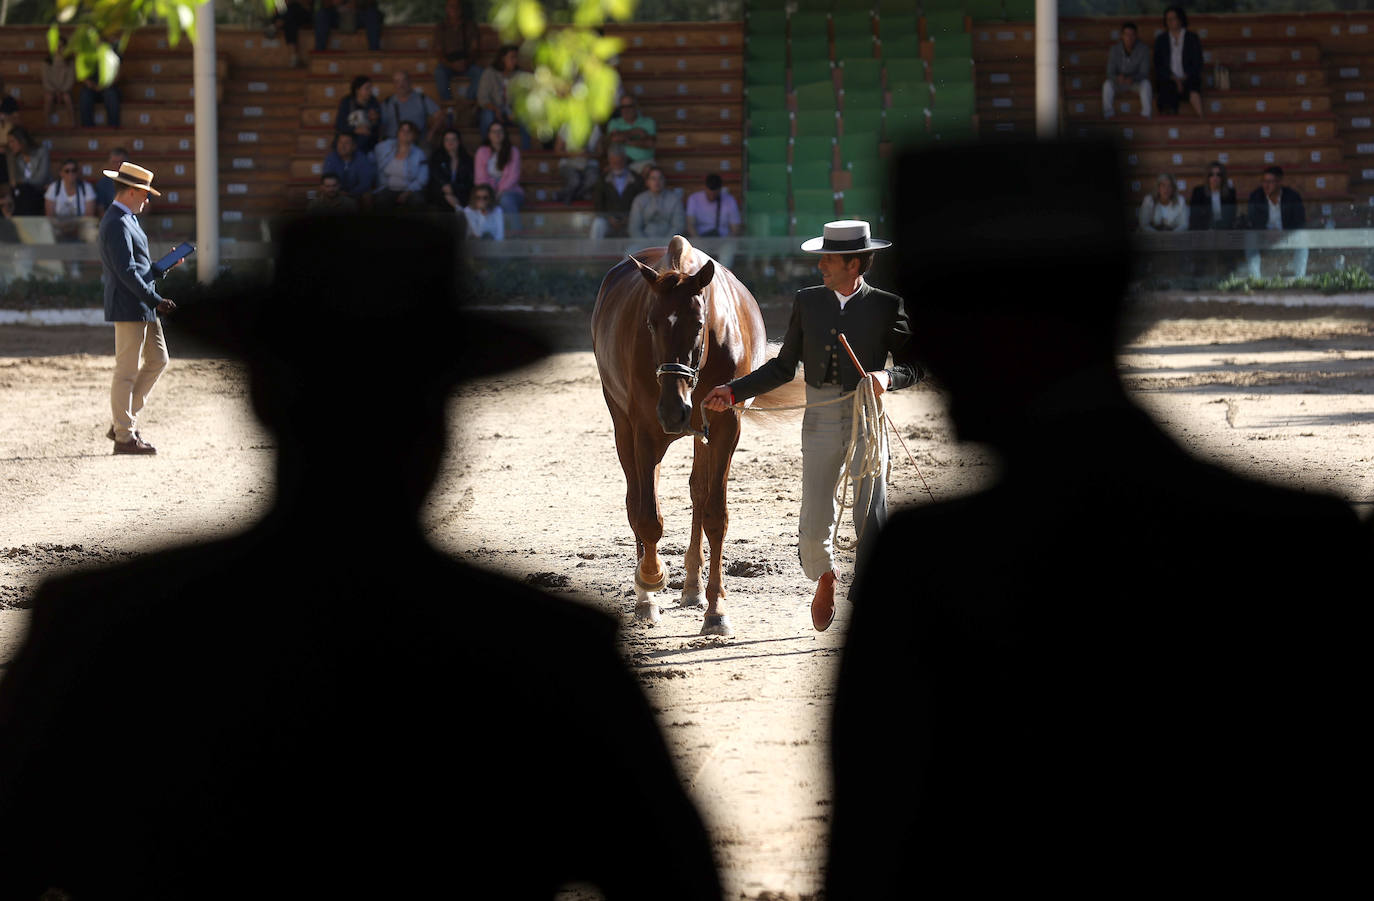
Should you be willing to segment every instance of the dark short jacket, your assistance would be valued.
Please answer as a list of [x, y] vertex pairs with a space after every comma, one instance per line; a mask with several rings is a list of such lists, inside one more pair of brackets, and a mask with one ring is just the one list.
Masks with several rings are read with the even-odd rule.
[[[335, 119], [335, 133], [348, 133], [354, 136], [359, 150], [370, 151], [374, 148], [380, 137], [381, 121], [381, 104], [375, 97], [370, 97], [365, 104], [358, 104], [351, 94], [341, 99]], [[347, 120], [350, 113], [359, 108], [368, 111], [376, 109], [378, 116], [377, 121], [371, 125], [370, 133], [366, 136], [356, 134], [353, 129], [349, 127]]]
[[466, 150], [460, 148], [457, 169], [455, 173], [449, 154], [439, 147], [429, 159], [430, 177], [426, 187], [427, 196], [430, 201], [444, 209], [448, 209], [447, 204], [442, 199], [442, 186], [446, 183], [450, 185], [459, 203], [467, 207], [474, 184], [474, 175], [473, 160]]
[[356, 149], [351, 161], [344, 161], [337, 151], [331, 151], [324, 163], [323, 172], [335, 174], [339, 177], [342, 191], [347, 194], [356, 196], [372, 192], [376, 187], [377, 178], [376, 167], [369, 153]]
[[628, 170], [631, 179], [623, 194], [616, 191], [612, 181], [612, 173], [607, 169], [597, 183], [594, 194], [594, 209], [600, 213], [628, 216], [634, 198], [648, 188], [643, 178], [632, 170]]
[[[1197, 79], [1197, 83], [1200, 87], [1203, 65], [1203, 53], [1199, 36], [1191, 30], [1185, 30], [1182, 58], [1185, 75], [1190, 81]], [[1170, 43], [1168, 32], [1166, 31], [1156, 37], [1154, 48], [1154, 72], [1156, 84], [1160, 84], [1171, 79]]]
[[1211, 200], [1205, 185], [1199, 185], [1194, 188], [1190, 199], [1189, 230], [1230, 229], [1235, 228], [1237, 197], [1234, 188], [1228, 186], [1223, 188], [1221, 194], [1221, 209], [1219, 218], [1213, 221], [1213, 210]]
[[147, 237], [133, 214], [118, 206], [112, 206], [105, 214], [99, 227], [98, 241], [103, 269], [104, 312], [106, 321], [156, 321], [156, 307], [163, 299], [156, 291]]
[[866, 371], [884, 370], [889, 352], [892, 356], [889, 390], [899, 390], [920, 380], [924, 373], [909, 353], [911, 330], [901, 297], [865, 284], [859, 294], [842, 311], [833, 290], [823, 286], [808, 287], [797, 292], [790, 322], [778, 355], [751, 373], [729, 382], [737, 401], [762, 394], [793, 380], [799, 361], [804, 367], [804, 378], [808, 385], [820, 387], [834, 355], [844, 391], [854, 391], [860, 377], [837, 338], [843, 333]]
[[[1281, 187], [1280, 209], [1283, 231], [1306, 228], [1305, 208], [1300, 194], [1291, 188]], [[1250, 228], [1264, 230], [1267, 226], [1269, 213], [1267, 200], [1262, 188], [1257, 188], [1250, 194], [1248, 202], [1248, 219]]]

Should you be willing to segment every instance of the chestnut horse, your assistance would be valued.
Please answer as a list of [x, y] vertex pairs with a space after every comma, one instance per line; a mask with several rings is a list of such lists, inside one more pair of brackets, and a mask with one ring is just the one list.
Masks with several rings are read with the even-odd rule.
[[[691, 539], [684, 558], [685, 574], [680, 606], [706, 608], [700, 635], [731, 635], [724, 606], [721, 561], [728, 521], [726, 490], [732, 456], [739, 439], [740, 411], [705, 414], [699, 402], [712, 388], [755, 369], [765, 361], [766, 339], [762, 315], [750, 291], [729, 271], [676, 235], [666, 247], [647, 248], [612, 267], [602, 282], [592, 317], [592, 340], [605, 399], [613, 421], [617, 451], [627, 480], [627, 516], [636, 538], [638, 561], [634, 578], [637, 620], [657, 622], [660, 614], [652, 593], [665, 589], [668, 574], [656, 548], [664, 532], [657, 494], [659, 465], [669, 445], [688, 434], [695, 434], [690, 489], [692, 512]], [[704, 593], [701, 584], [703, 530], [710, 545], [710, 568]]]

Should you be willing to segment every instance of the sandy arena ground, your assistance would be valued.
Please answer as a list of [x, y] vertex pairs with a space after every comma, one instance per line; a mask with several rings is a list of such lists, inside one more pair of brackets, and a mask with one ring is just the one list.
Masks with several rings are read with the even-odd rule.
[[[795, 559], [800, 462], [798, 423], [767, 430], [747, 421], [733, 469], [725, 564], [734, 639], [698, 638], [700, 613], [669, 608], [655, 629], [631, 623], [634, 546], [623, 507], [624, 484], [586, 335], [586, 311], [549, 316], [564, 350], [527, 370], [463, 387], [454, 401], [449, 463], [425, 512], [434, 542], [477, 563], [540, 582], [573, 601], [589, 603], [623, 619], [625, 655], [657, 709], [681, 775], [711, 827], [729, 898], [805, 898], [821, 887], [830, 792], [827, 764], [828, 704], [851, 610], [842, 600], [834, 628], [820, 635], [808, 624], [810, 592]], [[69, 567], [115, 561], [166, 545], [222, 536], [244, 529], [264, 512], [273, 495], [273, 439], [255, 421], [245, 399], [245, 375], [235, 362], [195, 356], [171, 323], [168, 328], [173, 363], [152, 398], [141, 428], [160, 450], [155, 458], [113, 457], [105, 437], [113, 333], [104, 327], [0, 328], [0, 609], [0, 660], [8, 659], [22, 636], [30, 591], [45, 574]], [[1140, 309], [1147, 319], [1120, 359], [1124, 376], [1143, 404], [1191, 451], [1254, 477], [1335, 493], [1369, 516], [1374, 495], [1374, 336], [1369, 308], [1299, 310], [1251, 305], [1155, 303]], [[939, 393], [922, 386], [889, 397], [888, 408], [937, 499], [973, 491], [995, 476], [995, 460], [983, 449], [954, 440]], [[678, 580], [688, 524], [689, 443], [672, 446], [661, 471], [665, 556]], [[929, 503], [916, 472], [898, 448], [889, 493], [897, 504]], [[786, 304], [767, 308], [770, 334], [780, 335]], [[393, 426], [380, 411], [368, 428], [384, 436]]]

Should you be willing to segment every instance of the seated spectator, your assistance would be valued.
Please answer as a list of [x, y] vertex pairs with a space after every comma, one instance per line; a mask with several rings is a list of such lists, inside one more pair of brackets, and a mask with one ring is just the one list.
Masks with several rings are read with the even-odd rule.
[[468, 83], [463, 99], [472, 104], [476, 103], [478, 84], [484, 70], [477, 62], [480, 45], [480, 33], [470, 9], [465, 8], [469, 0], [446, 0], [444, 16], [436, 26], [434, 38], [436, 57], [434, 71], [439, 102], [454, 101], [450, 83], [456, 78], [468, 78]]
[[647, 169], [654, 164], [654, 149], [656, 142], [656, 123], [652, 118], [640, 115], [634, 97], [625, 93], [619, 101], [619, 116], [611, 119], [607, 125], [607, 138], [611, 143], [623, 146], [631, 169], [647, 178]]
[[0, 243], [22, 243], [17, 227], [12, 221], [15, 215], [14, 199], [9, 192], [0, 192]]
[[49, 220], [56, 240], [60, 242], [75, 242], [80, 240], [80, 218], [94, 218], [96, 200], [94, 188], [80, 177], [78, 162], [68, 157], [61, 165], [58, 178], [49, 185], [44, 195], [45, 203], [45, 214]]
[[49, 152], [47, 148], [36, 143], [27, 130], [21, 126], [13, 126], [10, 131], [7, 142], [7, 156], [8, 182], [14, 197], [16, 214], [21, 216], [43, 215], [45, 207], [43, 193], [49, 181]]
[[11, 129], [18, 125], [18, 104], [16, 99], [5, 92], [4, 76], [0, 76], [0, 184], [8, 184], [8, 137]]
[[[102, 175], [95, 185], [96, 215], [102, 217], [113, 202], [116, 191], [116, 184], [109, 176]], [[119, 146], [112, 149], [108, 155], [104, 169], [109, 171], [118, 172], [121, 165], [129, 160], [127, 148]]]
[[342, 182], [336, 173], [326, 171], [321, 177], [321, 192], [307, 205], [307, 212], [312, 214], [355, 213], [359, 212], [359, 201], [342, 190]]
[[555, 199], [571, 205], [574, 201], [587, 199], [595, 189], [600, 171], [598, 158], [602, 135], [602, 128], [594, 123], [585, 148], [575, 153], [570, 153], [567, 144], [568, 125], [564, 125], [555, 137], [554, 151], [560, 155], [558, 166], [564, 185], [555, 195]]
[[611, 145], [607, 152], [607, 171], [598, 181], [593, 195], [594, 209], [598, 214], [592, 224], [590, 236], [594, 241], [610, 237], [629, 237], [629, 215], [634, 199], [647, 188], [643, 179], [627, 166], [627, 155], [622, 145]]
[[473, 159], [462, 143], [459, 131], [453, 127], [443, 131], [439, 145], [430, 158], [430, 174], [428, 186], [428, 195], [431, 205], [446, 211], [456, 211], [468, 205], [474, 182]]
[[411, 121], [417, 129], [416, 139], [431, 143], [442, 122], [442, 115], [435, 101], [427, 97], [418, 89], [413, 87], [409, 74], [399, 69], [393, 75], [394, 94], [382, 104], [381, 138], [392, 139], [396, 137], [401, 121]]
[[366, 31], [369, 51], [379, 51], [381, 32], [384, 17], [375, 0], [321, 0], [321, 4], [314, 17], [315, 41], [315, 51], [326, 51], [330, 29], [338, 29], [341, 33], [354, 34], [360, 24]]
[[1176, 180], [1170, 173], [1160, 173], [1157, 178], [1154, 192], [1142, 202], [1139, 213], [1139, 224], [1142, 231], [1182, 231], [1188, 229], [1189, 207], [1178, 193]]
[[519, 232], [519, 212], [524, 203], [524, 192], [519, 182], [521, 165], [521, 151], [511, 144], [505, 127], [499, 122], [494, 121], [489, 126], [482, 146], [477, 150], [474, 162], [474, 185], [489, 184], [495, 192], [495, 202], [504, 212], [505, 225], [513, 232]]
[[113, 128], [120, 128], [120, 94], [117, 84], [113, 82], [104, 88], [99, 87], [97, 79], [93, 77], [84, 80], [80, 94], [80, 115], [82, 127], [91, 127], [95, 125], [94, 105], [98, 101], [104, 105], [106, 116], [106, 126]]
[[1237, 199], [1234, 187], [1230, 184], [1225, 166], [1218, 160], [1209, 165], [1205, 182], [1195, 187], [1190, 198], [1189, 230], [1230, 230], [1235, 224]]
[[531, 143], [529, 134], [514, 116], [510, 83], [517, 70], [519, 54], [516, 45], [503, 45], [498, 50], [490, 67], [483, 71], [476, 93], [476, 102], [478, 106], [478, 129], [484, 136], [493, 121], [502, 123], [508, 130], [518, 130], [521, 136], [521, 148], [528, 149]]
[[429, 175], [426, 155], [417, 143], [418, 129], [414, 123], [404, 119], [400, 124], [396, 138], [380, 141], [374, 155], [379, 186], [373, 194], [377, 208], [385, 213], [396, 207], [421, 208], [424, 204], [424, 191]]
[[1153, 56], [1157, 101], [1161, 114], [1177, 115], [1181, 99], [1186, 98], [1200, 118], [1204, 115], [1200, 91], [1202, 78], [1203, 54], [1200, 39], [1196, 34], [1187, 30], [1187, 15], [1180, 6], [1170, 6], [1164, 14], [1165, 31], [1156, 37]]
[[680, 191], [667, 188], [665, 175], [660, 167], [650, 166], [645, 181], [648, 189], [635, 197], [630, 210], [629, 234], [631, 238], [646, 239], [665, 239], [682, 234], [685, 228], [685, 216]]
[[279, 28], [283, 33], [284, 39], [290, 50], [290, 67], [298, 68], [304, 65], [298, 50], [298, 37], [300, 29], [313, 23], [314, 15], [311, 10], [298, 0], [288, 0], [284, 6], [278, 6], [276, 13], [266, 29], [266, 34], [269, 39], [275, 37]]
[[1142, 116], [1150, 119], [1153, 107], [1150, 74], [1150, 50], [1138, 40], [1138, 29], [1134, 22], [1126, 22], [1121, 27], [1121, 40], [1112, 46], [1109, 52], [1107, 68], [1107, 77], [1102, 86], [1103, 103], [1102, 110], [1104, 118], [1112, 118], [1115, 114], [1114, 102], [1117, 90], [1127, 90], [1139, 92]]
[[370, 205], [371, 194], [377, 186], [377, 170], [371, 155], [358, 150], [352, 135], [347, 133], [336, 133], [333, 148], [323, 164], [323, 173], [337, 175], [341, 192], [364, 206]]
[[[1300, 193], [1283, 185], [1283, 169], [1277, 165], [1264, 170], [1260, 185], [1248, 197], [1248, 229], [1245, 250], [1250, 276], [1257, 279], [1261, 277], [1261, 263], [1257, 235], [1258, 231], [1292, 231], [1306, 228], [1305, 208]], [[1293, 267], [1295, 278], [1305, 277], [1309, 254], [1308, 247], [1293, 247]]]
[[352, 80], [349, 95], [341, 99], [335, 119], [335, 132], [352, 134], [360, 152], [371, 153], [381, 135], [381, 105], [375, 95], [371, 79], [365, 75], [359, 75]]
[[705, 177], [705, 188], [689, 196], [686, 206], [687, 237], [721, 237], [738, 235], [742, 226], [742, 220], [736, 199], [723, 187], [721, 176], [712, 172]]
[[490, 185], [481, 184], [473, 187], [471, 205], [461, 208], [468, 224], [467, 236], [474, 238], [500, 241], [504, 240], [504, 211], [494, 203], [494, 194]]
[[73, 126], [77, 125], [77, 117], [71, 94], [75, 85], [75, 73], [73, 65], [65, 54], [67, 43], [66, 37], [59, 37], [57, 54], [49, 54], [41, 68], [41, 80], [44, 97], [44, 123], [50, 122], [54, 107], [59, 104], [65, 107], [70, 117]]

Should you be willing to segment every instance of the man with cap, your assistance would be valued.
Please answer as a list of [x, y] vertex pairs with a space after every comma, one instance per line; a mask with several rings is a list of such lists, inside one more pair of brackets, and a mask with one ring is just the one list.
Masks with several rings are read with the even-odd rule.
[[[798, 363], [803, 364], [808, 408], [804, 416], [802, 436], [803, 486], [798, 552], [804, 573], [817, 584], [811, 607], [813, 626], [820, 632], [828, 628], [834, 617], [834, 585], [836, 577], [832, 536], [839, 513], [834, 490], [845, 463], [851, 431], [852, 403], [834, 401], [855, 390], [866, 372], [875, 395], [919, 382], [924, 372], [909, 353], [910, 330], [902, 298], [867, 284], [863, 277], [872, 264], [876, 251], [890, 246], [890, 242], [872, 238], [867, 221], [843, 220], [825, 224], [823, 236], [806, 241], [801, 250], [821, 255], [818, 264], [824, 285], [798, 290], [780, 353], [753, 372], [713, 389], [702, 403], [707, 410], [722, 411], [737, 402], [769, 391], [794, 379]], [[887, 460], [884, 450], [880, 474], [861, 483], [855, 509], [869, 512], [855, 527], [859, 537], [858, 560], [861, 564], [886, 518], [885, 472]], [[838, 340], [843, 334], [866, 371], [858, 372]], [[851, 459], [864, 459], [864, 439], [861, 433]], [[890, 353], [894, 365], [885, 367]]]
[[152, 186], [153, 172], [126, 161], [116, 170], [102, 170], [117, 185], [114, 199], [100, 223], [98, 237], [102, 265], [105, 320], [115, 323], [115, 363], [111, 392], [112, 425], [106, 437], [114, 442], [114, 454], [154, 455], [157, 449], [143, 440], [137, 429], [137, 419], [150, 392], [170, 360], [158, 312], [167, 313], [176, 308], [173, 301], [158, 294], [154, 281], [167, 273], [154, 271], [147, 238], [136, 217], [147, 205], [149, 195], [161, 196]]

